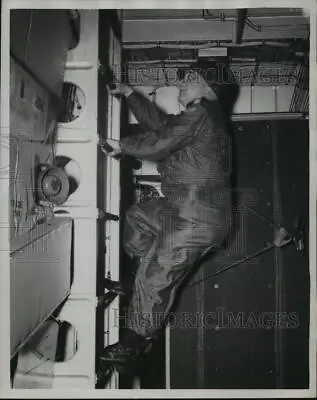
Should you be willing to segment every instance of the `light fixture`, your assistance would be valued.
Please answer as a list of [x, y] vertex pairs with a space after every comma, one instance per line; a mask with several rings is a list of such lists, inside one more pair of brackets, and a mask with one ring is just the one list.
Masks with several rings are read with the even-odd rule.
[[227, 50], [229, 50], [225, 47], [214, 47], [210, 48], [202, 48], [198, 50], [198, 57], [201, 58], [221, 57], [227, 57]]

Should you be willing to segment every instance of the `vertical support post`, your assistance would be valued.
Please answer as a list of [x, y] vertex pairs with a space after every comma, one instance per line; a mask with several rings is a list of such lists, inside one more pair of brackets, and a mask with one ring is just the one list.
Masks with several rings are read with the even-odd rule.
[[[119, 280], [120, 250], [120, 224], [116, 221], [106, 221], [107, 252], [106, 255], [106, 277], [115, 280]], [[108, 212], [116, 215], [120, 215], [120, 163], [117, 159], [107, 158], [107, 198], [106, 203]], [[105, 311], [105, 346], [112, 344], [119, 340], [119, 325], [118, 321], [119, 309], [119, 300], [117, 297]], [[108, 105], [108, 132], [107, 137], [118, 140], [120, 139], [120, 127], [121, 105], [121, 100], [109, 94]], [[110, 33], [109, 63], [114, 74], [119, 73], [121, 68], [121, 45], [111, 26]], [[116, 372], [109, 384], [109, 388], [118, 388], [118, 377]]]
[[[272, 122], [271, 126], [272, 144], [273, 166], [273, 213], [275, 226], [282, 225], [282, 213], [281, 206], [282, 208], [280, 189], [278, 164], [279, 166], [277, 143], [277, 139], [278, 131], [277, 122]], [[275, 277], [275, 311], [279, 314], [283, 313], [284, 305], [284, 275], [283, 260], [280, 248], [274, 248], [274, 255]], [[277, 388], [283, 388], [284, 386], [283, 349], [283, 339], [284, 337], [283, 330], [277, 326], [275, 329], [275, 350], [276, 376], [276, 384]]]

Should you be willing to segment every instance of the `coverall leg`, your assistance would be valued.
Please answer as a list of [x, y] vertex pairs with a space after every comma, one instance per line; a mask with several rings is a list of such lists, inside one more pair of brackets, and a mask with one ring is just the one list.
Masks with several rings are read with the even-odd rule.
[[144, 337], [151, 337], [161, 326], [168, 314], [174, 302], [177, 291], [186, 276], [190, 273], [195, 262], [208, 247], [220, 247], [228, 229], [227, 216], [225, 210], [208, 207], [208, 218], [206, 218], [206, 211], [202, 205], [189, 206], [185, 201], [181, 209], [176, 206], [165, 198], [161, 198], [133, 206], [127, 211], [124, 233], [124, 249], [131, 256], [138, 256], [140, 260], [134, 283], [133, 294], [128, 310], [124, 317], [127, 328]]

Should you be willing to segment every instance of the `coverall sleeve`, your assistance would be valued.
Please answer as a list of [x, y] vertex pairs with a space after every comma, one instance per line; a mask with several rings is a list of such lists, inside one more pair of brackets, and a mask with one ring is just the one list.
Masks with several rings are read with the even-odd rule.
[[150, 161], [159, 161], [165, 158], [174, 151], [188, 145], [194, 141], [200, 123], [202, 123], [204, 119], [201, 109], [195, 109], [181, 114], [175, 117], [175, 122], [169, 123], [161, 127], [161, 132], [148, 132], [125, 138], [120, 141], [122, 152], [133, 157]]
[[140, 124], [143, 129], [153, 131], [158, 131], [165, 122], [169, 117], [169, 114], [166, 113], [148, 99], [141, 94], [137, 92], [132, 92], [127, 98], [127, 103], [129, 108], [132, 112]]

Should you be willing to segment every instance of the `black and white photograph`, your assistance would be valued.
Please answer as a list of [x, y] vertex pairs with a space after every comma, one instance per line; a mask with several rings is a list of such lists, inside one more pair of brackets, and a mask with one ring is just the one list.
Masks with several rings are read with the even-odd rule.
[[317, 6], [315, 1], [220, 1], [174, 2], [59, 0], [2, 0], [1, 31], [0, 241], [1, 245], [0, 392], [7, 397], [205, 397], [291, 397], [314, 398], [316, 394], [316, 359], [317, 321], [316, 280], [317, 61], [316, 40]]

